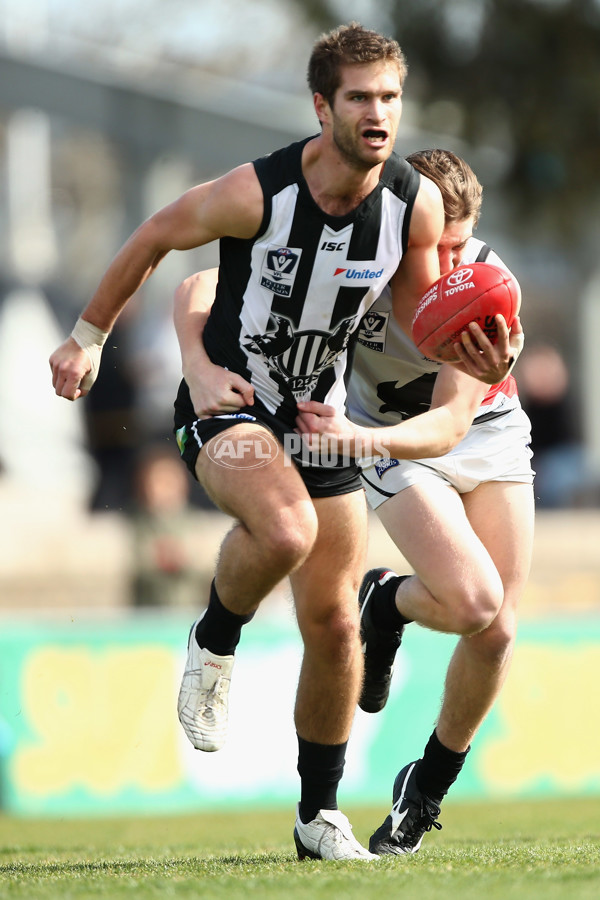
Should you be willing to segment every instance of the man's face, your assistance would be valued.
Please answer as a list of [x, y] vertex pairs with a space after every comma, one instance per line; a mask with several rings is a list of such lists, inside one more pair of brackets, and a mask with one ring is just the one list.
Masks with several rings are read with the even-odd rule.
[[341, 68], [341, 82], [331, 107], [327, 105], [328, 121], [334, 143], [346, 162], [355, 168], [368, 170], [386, 161], [393, 150], [402, 109], [401, 88], [397, 65], [387, 62], [379, 62], [370, 64], [345, 66]]
[[459, 221], [446, 224], [437, 247], [440, 265], [440, 275], [446, 274], [461, 263], [466, 244], [473, 233], [474, 225], [473, 216]]

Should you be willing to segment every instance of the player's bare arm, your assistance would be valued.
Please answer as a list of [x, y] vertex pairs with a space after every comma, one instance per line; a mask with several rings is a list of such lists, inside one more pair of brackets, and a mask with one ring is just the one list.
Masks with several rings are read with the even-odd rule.
[[[513, 320], [509, 329], [503, 315], [496, 315], [497, 339], [495, 344], [491, 343], [477, 322], [470, 323], [470, 333], [462, 332], [461, 342], [454, 344], [455, 351], [461, 361], [455, 365], [458, 369], [488, 384], [496, 384], [502, 382], [511, 371], [524, 345], [524, 335], [518, 314]], [[514, 279], [518, 292], [518, 308], [520, 311], [521, 293], [518, 281]], [[498, 259], [495, 264], [509, 272], [511, 271]]]
[[203, 342], [203, 332], [215, 294], [218, 274], [217, 268], [196, 273], [180, 284], [175, 293], [173, 319], [181, 351], [183, 375], [189, 388], [194, 410], [200, 419], [220, 413], [234, 412], [243, 407], [254, 403], [254, 389], [250, 383], [236, 373], [212, 363], [205, 350]]
[[334, 449], [331, 445], [337, 442], [337, 447], [356, 456], [383, 455], [387, 454], [396, 459], [413, 459], [437, 457], [449, 452], [464, 438], [486, 392], [485, 384], [459, 371], [456, 366], [444, 364], [437, 375], [430, 410], [395, 425], [371, 428], [355, 425], [329, 405], [310, 401], [298, 402], [297, 429], [312, 449]]
[[[252, 164], [245, 164], [212, 182], [196, 186], [146, 220], [131, 236], [111, 262], [94, 295], [81, 316], [85, 328], [91, 327], [100, 342], [106, 339], [121, 310], [152, 273], [170, 250], [188, 250], [228, 235], [243, 238], [253, 237], [259, 228], [263, 210], [262, 192]], [[54, 387], [57, 394], [71, 400], [85, 395], [91, 386], [93, 363], [85, 340], [79, 343], [72, 335], [51, 355], [50, 362]]]
[[497, 315], [498, 338], [496, 344], [492, 344], [476, 322], [470, 324], [470, 334], [463, 332], [460, 343], [454, 345], [456, 352], [461, 362], [454, 364], [456, 368], [488, 384], [496, 384], [502, 382], [511, 371], [524, 345], [524, 335], [519, 317], [515, 317], [509, 329], [503, 316]]
[[400, 265], [390, 282], [392, 293], [394, 315], [402, 327], [410, 333], [410, 325], [414, 311], [425, 292], [440, 276], [439, 258], [437, 248], [444, 226], [444, 211], [440, 190], [430, 179], [421, 176], [420, 185], [412, 212], [409, 233], [408, 247], [402, 258]]

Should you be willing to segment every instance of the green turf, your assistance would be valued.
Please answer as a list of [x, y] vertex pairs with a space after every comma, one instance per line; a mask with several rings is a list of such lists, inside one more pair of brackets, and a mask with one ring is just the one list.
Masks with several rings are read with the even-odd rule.
[[[428, 900], [432, 898], [546, 900], [598, 900], [600, 896], [600, 797], [567, 801], [468, 805], [447, 803], [442, 814], [443, 831], [426, 836], [421, 850], [416, 856], [382, 859], [375, 863], [298, 862], [293, 847], [291, 809], [255, 813], [81, 820], [34, 820], [0, 817], [0, 897], [37, 898], [129, 897], [228, 900], [280, 900], [381, 900]], [[347, 809], [356, 834], [364, 842], [386, 813], [386, 809]]]

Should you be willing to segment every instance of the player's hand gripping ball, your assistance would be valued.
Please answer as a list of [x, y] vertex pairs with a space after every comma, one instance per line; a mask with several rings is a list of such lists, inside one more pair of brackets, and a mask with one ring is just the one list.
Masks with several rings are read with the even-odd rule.
[[412, 329], [413, 340], [422, 354], [428, 358], [444, 362], [459, 362], [453, 346], [460, 341], [461, 332], [468, 330], [469, 322], [477, 322], [492, 344], [497, 341], [496, 314], [503, 314], [509, 329], [519, 310], [520, 294], [518, 284], [508, 271], [482, 261], [471, 264], [458, 266], [443, 276], [431, 286], [421, 300], [413, 318]]

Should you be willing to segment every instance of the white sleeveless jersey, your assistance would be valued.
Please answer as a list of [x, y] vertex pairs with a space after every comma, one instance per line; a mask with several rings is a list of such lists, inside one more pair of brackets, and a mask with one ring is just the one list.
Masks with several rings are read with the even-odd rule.
[[204, 331], [204, 344], [213, 362], [239, 373], [255, 386], [255, 401], [293, 429], [299, 400], [315, 399], [345, 410], [347, 366], [351, 340], [363, 316], [397, 269], [407, 245], [411, 214], [421, 178], [408, 163], [394, 153], [385, 164], [377, 187], [351, 212], [340, 217], [327, 214], [314, 202], [302, 173], [302, 152], [308, 138], [253, 162], [264, 196], [264, 217], [257, 237], [249, 240], [226, 238], [220, 241], [220, 267], [216, 298]]
[[[395, 424], [426, 411], [430, 408], [434, 382], [442, 363], [431, 360], [422, 355], [394, 318], [390, 291], [388, 286], [364, 316], [359, 327], [351, 377], [348, 385], [347, 414], [352, 421], [362, 426], [373, 427]], [[500, 384], [492, 386], [483, 400], [473, 423], [483, 422], [520, 406], [514, 378], [510, 376]], [[482, 241], [471, 236], [466, 246], [461, 263], [485, 261], [503, 268], [507, 268], [497, 255]]]

